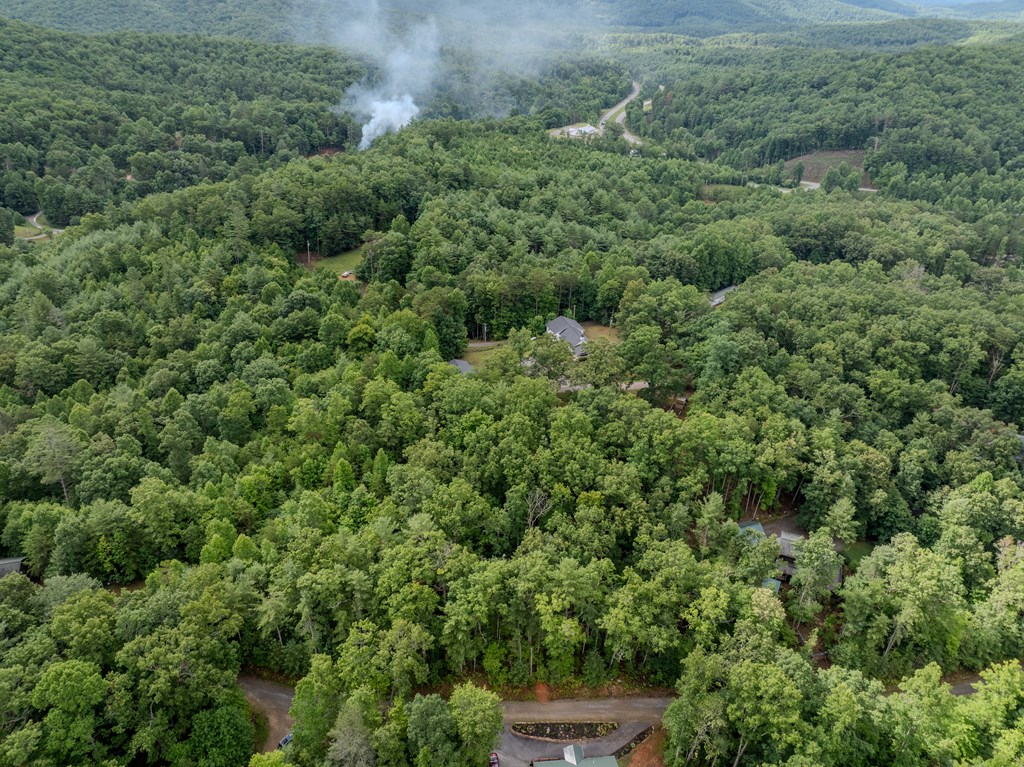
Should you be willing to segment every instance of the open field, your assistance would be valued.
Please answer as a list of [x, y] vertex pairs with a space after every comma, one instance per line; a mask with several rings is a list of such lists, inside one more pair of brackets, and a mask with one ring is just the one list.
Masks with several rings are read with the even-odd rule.
[[619, 343], [621, 340], [618, 329], [612, 327], [599, 324], [593, 321], [587, 321], [581, 323], [584, 328], [589, 339], [605, 338], [614, 343]]
[[460, 357], [470, 363], [474, 368], [478, 368], [484, 365], [495, 349], [499, 348], [505, 342], [500, 342], [488, 348], [469, 349]]
[[28, 225], [16, 225], [14, 232], [17, 239], [31, 239], [43, 234], [45, 232]]
[[867, 188], [873, 187], [869, 178], [863, 174], [864, 160], [866, 154], [865, 150], [834, 150], [816, 152], [792, 159], [785, 163], [786, 170], [790, 171], [801, 161], [804, 165], [803, 181], [815, 183], [820, 183], [830, 167], [837, 167], [844, 161], [850, 166], [860, 170], [862, 174], [861, 186]]
[[353, 271], [363, 262], [363, 246], [339, 255], [320, 259], [314, 262], [314, 267], [323, 267], [340, 275], [347, 271]]

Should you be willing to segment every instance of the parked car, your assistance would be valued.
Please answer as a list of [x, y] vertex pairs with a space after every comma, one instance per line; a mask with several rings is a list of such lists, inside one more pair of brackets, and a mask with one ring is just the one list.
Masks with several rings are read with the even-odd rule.
[[497, 752], [491, 752], [489, 756], [489, 767], [499, 767], [499, 758]]
[[291, 743], [293, 739], [293, 733], [288, 733], [279, 741], [278, 745], [278, 749], [283, 749]]

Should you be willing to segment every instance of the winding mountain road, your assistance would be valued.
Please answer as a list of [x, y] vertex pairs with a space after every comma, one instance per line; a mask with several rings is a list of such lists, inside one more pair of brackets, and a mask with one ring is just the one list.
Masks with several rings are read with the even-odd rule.
[[[626, 110], [629, 104], [639, 96], [642, 85], [639, 81], [633, 81], [633, 90], [627, 97], [603, 113], [598, 123], [596, 135], [604, 135], [608, 122], [615, 122], [623, 127], [623, 137], [628, 143], [639, 146], [643, 143], [641, 139], [625, 128]], [[567, 127], [553, 129], [547, 132], [553, 137], [560, 137], [574, 135], [569, 132], [579, 126], [565, 126]]]
[[63, 229], [50, 228], [49, 230], [39, 223], [38, 219], [43, 215], [41, 211], [26, 219], [29, 225], [41, 233], [37, 235], [29, 238], [22, 238], [27, 241], [34, 241], [47, 239], [64, 233]]
[[628, 142], [635, 145], [642, 145], [642, 140], [625, 128], [626, 110], [629, 104], [639, 96], [642, 85], [639, 81], [633, 81], [633, 89], [630, 95], [603, 114], [600, 119], [598, 127], [601, 133], [604, 133], [607, 123], [612, 121], [624, 127], [623, 138]]

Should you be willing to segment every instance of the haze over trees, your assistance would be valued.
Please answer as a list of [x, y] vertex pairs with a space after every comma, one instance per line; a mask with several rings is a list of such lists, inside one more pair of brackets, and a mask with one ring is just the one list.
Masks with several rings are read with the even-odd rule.
[[[667, 765], [964, 765], [1006, 767], [1024, 760], [1024, 471], [1024, 283], [1021, 279], [1021, 147], [1011, 94], [1024, 75], [1023, 42], [956, 23], [849, 24], [696, 43], [664, 35], [621, 36], [535, 75], [489, 77], [465, 100], [474, 60], [446, 52], [454, 76], [413, 124], [358, 153], [359, 123], [331, 106], [364, 65], [334, 50], [228, 39], [120, 32], [87, 37], [0, 21], [0, 58], [14, 97], [0, 108], [1, 153], [0, 280], [0, 555], [25, 556], [24, 573], [0, 577], [0, 765], [241, 766], [263, 745], [236, 677], [243, 668], [296, 680], [294, 741], [285, 751], [251, 757], [253, 767], [482, 765], [502, 728], [499, 692], [536, 682], [597, 687], [613, 679], [678, 691], [665, 716]], [[796, 191], [784, 162], [819, 148], [863, 149], [877, 195], [851, 190], [854, 171], [837, 169], [821, 191]], [[554, 140], [547, 130], [596, 115], [622, 98], [635, 71], [646, 79], [627, 121], [645, 142], [631, 147], [612, 130], [587, 141]], [[766, 588], [780, 573], [778, 542], [739, 528], [740, 519], [785, 514], [807, 531], [783, 589]], [[560, 313], [611, 327], [582, 361], [543, 328]], [[49, 243], [15, 239], [13, 227], [39, 208], [68, 231]], [[501, 342], [469, 376], [447, 363], [483, 337]], [[978, 671], [977, 694], [953, 697], [945, 675]], [[314, 261], [356, 252], [355, 283]], [[713, 310], [707, 293], [737, 284]], [[874, 2], [864, 14], [898, 12]]]

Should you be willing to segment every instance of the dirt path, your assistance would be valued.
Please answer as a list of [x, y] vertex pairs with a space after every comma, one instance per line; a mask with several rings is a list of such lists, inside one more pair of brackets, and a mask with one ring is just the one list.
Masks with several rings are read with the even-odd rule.
[[268, 718], [269, 728], [268, 738], [263, 750], [265, 754], [274, 751], [282, 738], [292, 731], [293, 721], [289, 713], [295, 689], [287, 685], [246, 674], [238, 676], [238, 682], [250, 704], [264, 712]]
[[616, 721], [620, 722], [629, 721], [641, 722], [647, 725], [659, 723], [671, 697], [625, 697], [619, 698], [581, 699], [562, 699], [544, 703], [536, 701], [503, 701], [504, 719], [507, 723], [518, 722], [539, 722], [584, 721], [589, 722]]

